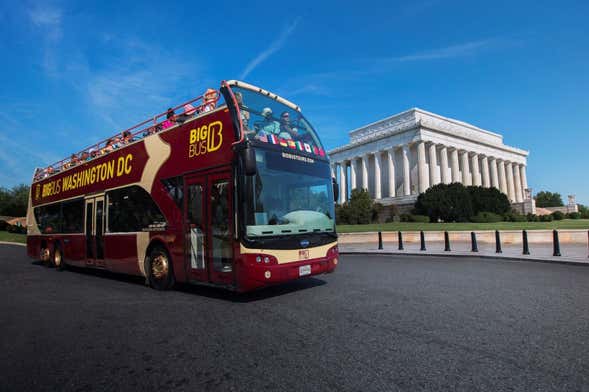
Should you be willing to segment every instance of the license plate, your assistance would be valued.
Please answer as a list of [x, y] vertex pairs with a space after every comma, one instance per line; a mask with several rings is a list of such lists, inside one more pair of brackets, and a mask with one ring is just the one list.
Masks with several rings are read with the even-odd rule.
[[311, 275], [311, 265], [304, 265], [299, 267], [299, 276]]

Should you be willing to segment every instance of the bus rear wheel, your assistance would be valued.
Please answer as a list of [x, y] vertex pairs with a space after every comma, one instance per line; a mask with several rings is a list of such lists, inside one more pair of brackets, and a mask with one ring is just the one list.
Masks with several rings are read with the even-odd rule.
[[159, 246], [156, 246], [150, 251], [147, 264], [148, 270], [148, 280], [151, 287], [157, 290], [168, 290], [172, 288], [175, 282], [173, 272], [171, 260], [166, 250]]
[[50, 258], [51, 256], [49, 248], [46, 247], [46, 245], [43, 245], [40, 250], [40, 259], [43, 264], [43, 265], [48, 266], [50, 265]]

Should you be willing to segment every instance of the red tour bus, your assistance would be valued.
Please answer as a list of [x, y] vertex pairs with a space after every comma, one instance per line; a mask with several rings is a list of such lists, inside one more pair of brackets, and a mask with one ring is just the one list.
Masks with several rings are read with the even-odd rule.
[[182, 114], [168, 118], [162, 113], [123, 132], [121, 137], [97, 144], [35, 173], [31, 189], [27, 219], [27, 253], [61, 270], [67, 265], [106, 269], [114, 272], [145, 276], [148, 283], [156, 289], [170, 289], [176, 281], [219, 286], [242, 292], [303, 277], [333, 272], [338, 262], [337, 236], [335, 231], [334, 192], [328, 158], [316, 132], [296, 105], [263, 89], [238, 81], [222, 82], [219, 92], [213, 90], [174, 109]]

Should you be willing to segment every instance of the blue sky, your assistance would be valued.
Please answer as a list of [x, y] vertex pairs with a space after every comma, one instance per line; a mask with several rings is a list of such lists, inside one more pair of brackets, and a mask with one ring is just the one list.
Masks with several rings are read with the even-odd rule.
[[301, 106], [329, 149], [347, 143], [350, 130], [415, 106], [503, 134], [505, 144], [529, 150], [528, 181], [534, 191], [547, 190], [577, 195], [577, 201], [589, 205], [589, 184], [586, 172], [589, 167], [589, 129], [586, 118], [589, 107], [589, 3], [585, 1], [501, 1], [489, 2], [422, 0], [404, 2], [366, 1], [261, 2], [51, 2], [3, 1], [0, 6], [0, 50], [4, 54], [0, 66], [0, 187], [29, 182], [34, 167], [48, 164], [184, 100], [200, 94], [208, 86], [218, 87], [222, 79], [242, 79], [280, 94]]

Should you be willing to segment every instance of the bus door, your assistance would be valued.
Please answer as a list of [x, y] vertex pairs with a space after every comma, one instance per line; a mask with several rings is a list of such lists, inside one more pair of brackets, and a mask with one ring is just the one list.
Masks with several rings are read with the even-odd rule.
[[233, 250], [232, 245], [233, 232], [232, 185], [230, 171], [221, 173], [205, 174], [188, 177], [185, 182], [186, 186], [186, 198], [185, 218], [186, 224], [187, 266], [190, 278], [194, 280], [223, 284], [233, 284], [234, 278]]
[[105, 219], [104, 215], [105, 205], [104, 207], [105, 199], [104, 195], [103, 195], [86, 198], [85, 203], [85, 230], [86, 242], [86, 264], [93, 266], [104, 267], [104, 243], [103, 239]]

